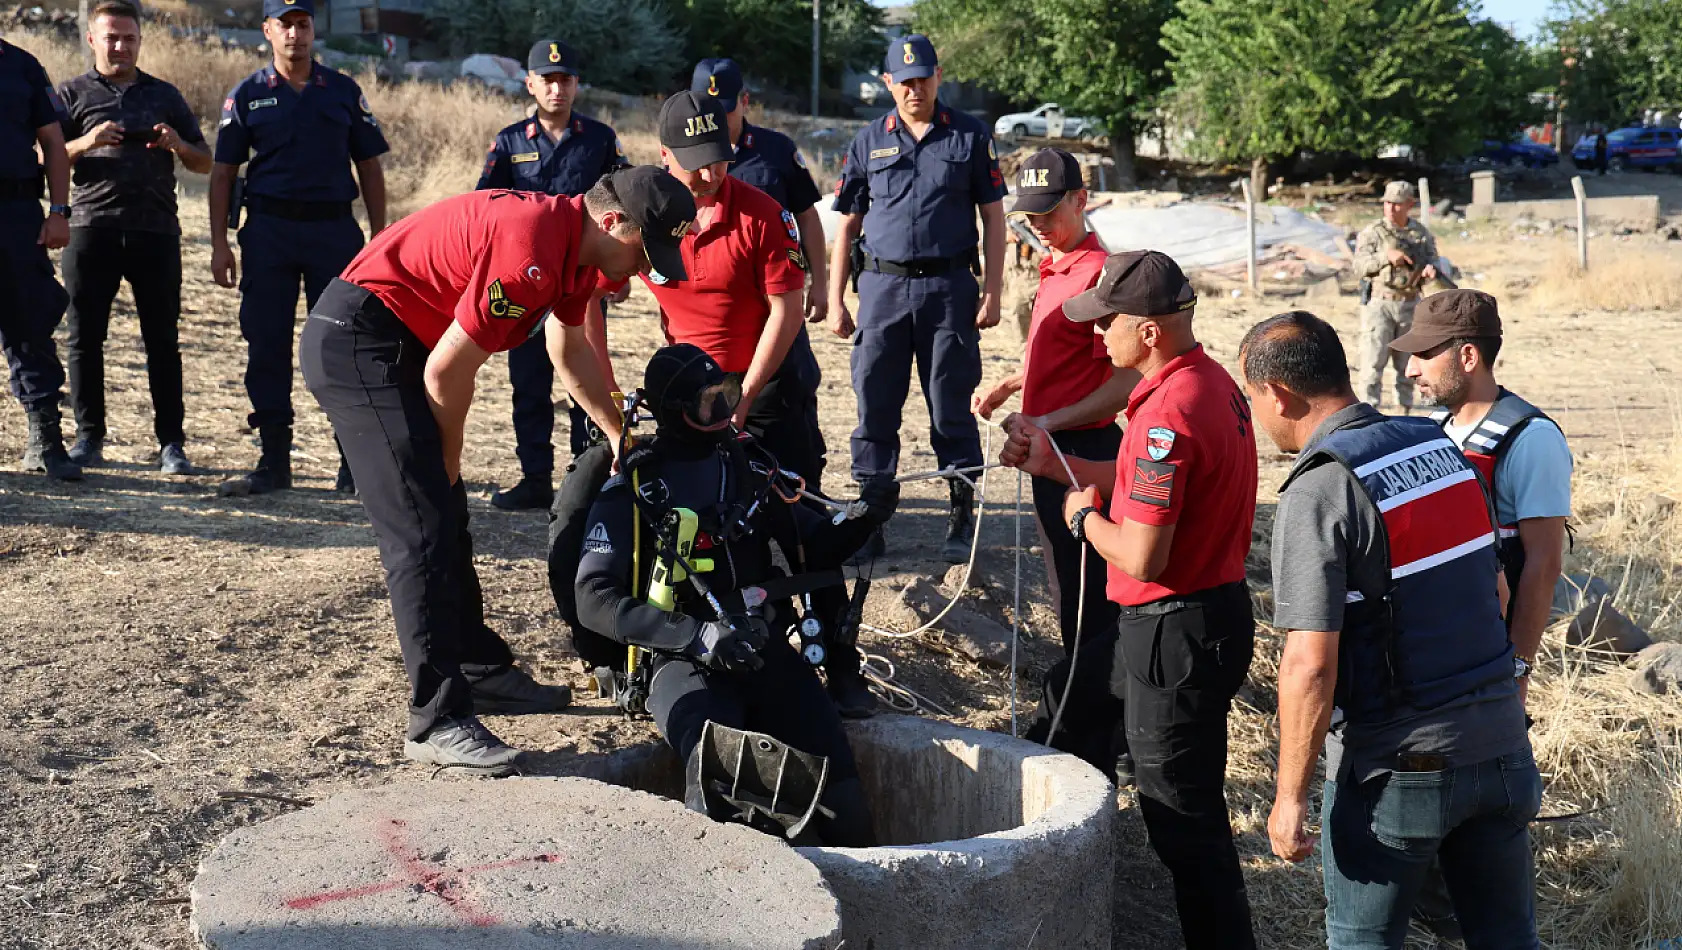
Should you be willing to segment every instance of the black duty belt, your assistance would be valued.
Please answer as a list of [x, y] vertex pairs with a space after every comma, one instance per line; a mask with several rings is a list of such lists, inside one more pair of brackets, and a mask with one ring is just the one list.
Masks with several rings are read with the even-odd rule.
[[249, 194], [246, 198], [246, 207], [254, 214], [262, 214], [294, 221], [323, 221], [336, 220], [352, 216], [352, 203], [348, 201], [340, 202], [296, 201]]
[[1239, 598], [1248, 598], [1247, 582], [1239, 581], [1185, 594], [1176, 594], [1166, 598], [1137, 605], [1123, 605], [1119, 607], [1121, 617], [1138, 616], [1159, 616], [1198, 606], [1208, 606], [1231, 602], [1240, 602]]
[[939, 276], [973, 267], [979, 260], [975, 250], [949, 258], [925, 258], [902, 261], [885, 260], [868, 253], [864, 256], [864, 269], [895, 276], [917, 278]]
[[44, 180], [40, 175], [32, 178], [18, 179], [0, 179], [0, 200], [39, 200], [44, 193]]

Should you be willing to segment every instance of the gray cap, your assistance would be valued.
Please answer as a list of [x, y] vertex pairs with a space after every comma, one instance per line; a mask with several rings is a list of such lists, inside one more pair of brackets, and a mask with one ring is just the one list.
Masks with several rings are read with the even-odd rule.
[[1411, 203], [1417, 200], [1417, 193], [1414, 185], [1406, 181], [1396, 180], [1388, 183], [1383, 194], [1382, 201], [1386, 203]]

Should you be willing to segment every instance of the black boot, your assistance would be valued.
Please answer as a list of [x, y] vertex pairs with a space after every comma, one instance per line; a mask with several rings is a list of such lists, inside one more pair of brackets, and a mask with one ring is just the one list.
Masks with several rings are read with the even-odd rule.
[[27, 442], [21, 465], [24, 471], [45, 473], [49, 478], [76, 482], [83, 478], [82, 467], [71, 460], [63, 444], [58, 408], [38, 409], [28, 412], [28, 431]]
[[356, 494], [355, 480], [346, 460], [341, 455], [334, 487], [334, 491], [341, 494], [352, 495]]
[[824, 668], [826, 675], [826, 688], [839, 713], [845, 718], [854, 719], [870, 718], [876, 713], [879, 703], [862, 674], [860, 667], [860, 656], [855, 645], [847, 644], [833, 644], [829, 649]]
[[974, 490], [970, 484], [960, 479], [951, 479], [949, 483], [950, 505], [948, 528], [942, 548], [942, 557], [949, 563], [958, 564], [967, 562], [971, 551], [974, 526], [973, 514]]
[[509, 489], [494, 492], [491, 501], [492, 505], [502, 510], [548, 510], [553, 503], [554, 493], [551, 473], [524, 475], [518, 483]]
[[292, 427], [284, 425], [260, 427], [261, 456], [252, 472], [225, 482], [219, 487], [219, 494], [227, 496], [240, 496], [268, 493], [292, 487], [290, 456], [292, 440]]

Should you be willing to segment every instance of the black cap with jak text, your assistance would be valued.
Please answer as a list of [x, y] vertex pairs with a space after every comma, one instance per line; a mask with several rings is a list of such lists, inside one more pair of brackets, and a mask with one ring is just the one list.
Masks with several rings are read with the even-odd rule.
[[659, 140], [684, 171], [694, 171], [715, 163], [731, 161], [734, 157], [724, 107], [719, 100], [703, 93], [684, 91], [672, 96], [663, 104], [658, 121]]

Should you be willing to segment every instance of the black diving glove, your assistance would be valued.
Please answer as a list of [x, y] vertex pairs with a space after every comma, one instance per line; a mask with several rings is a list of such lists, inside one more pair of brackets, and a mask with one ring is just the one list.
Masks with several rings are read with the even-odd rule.
[[761, 669], [765, 663], [756, 651], [767, 642], [768, 629], [761, 620], [757, 630], [748, 618], [740, 618], [735, 630], [714, 622], [705, 622], [693, 648], [700, 661], [710, 669], [729, 672], [746, 672]]
[[876, 527], [886, 523], [896, 511], [900, 496], [900, 484], [891, 476], [878, 476], [869, 479], [860, 485], [859, 500], [865, 504], [866, 508], [862, 518]]

